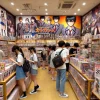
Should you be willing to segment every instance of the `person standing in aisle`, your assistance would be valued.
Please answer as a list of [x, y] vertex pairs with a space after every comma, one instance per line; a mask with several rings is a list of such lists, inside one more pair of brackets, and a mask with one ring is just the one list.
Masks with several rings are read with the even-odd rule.
[[36, 77], [38, 73], [38, 68], [37, 64], [38, 60], [36, 53], [36, 49], [33, 47], [29, 47], [28, 51], [29, 49], [31, 55], [30, 57], [30, 60], [28, 59], [31, 64], [30, 75], [31, 73], [31, 78], [34, 83], [34, 89], [29, 93], [32, 94], [37, 93], [37, 89], [39, 88], [39, 85], [38, 85]]
[[54, 45], [53, 44], [51, 53], [50, 58], [50, 66], [51, 70], [52, 80], [55, 81], [56, 79], [55, 72], [55, 68], [53, 64], [52, 59], [54, 58], [55, 54], [56, 46]]
[[70, 45], [71, 44], [67, 43], [65, 45], [66, 49], [65, 47], [67, 56], [66, 63], [66, 67], [67, 75], [68, 77], [69, 65], [69, 58], [70, 60], [69, 53]]
[[26, 77], [25, 72], [24, 72], [22, 67], [24, 62], [24, 54], [22, 50], [19, 46], [16, 45], [12, 47], [12, 52], [15, 52], [17, 58], [16, 61], [14, 59], [10, 58], [10, 60], [14, 62], [14, 64], [15, 62], [17, 66], [16, 67], [16, 80], [17, 80], [19, 85], [21, 88], [23, 92], [22, 96], [19, 98], [22, 99], [27, 97], [26, 92], [25, 78]]
[[[66, 50], [64, 49], [65, 48], [65, 42], [64, 41], [60, 41], [58, 43], [59, 48], [55, 51], [55, 56], [58, 55], [61, 52], [61, 57], [62, 57], [62, 59], [63, 59], [64, 63], [63, 65], [57, 68], [56, 89], [57, 89], [57, 91], [59, 92], [61, 97], [65, 97], [65, 98], [68, 97], [68, 94], [66, 94], [64, 92], [65, 91], [65, 82], [66, 82], [66, 65], [65, 65], [66, 59], [67, 57], [66, 57], [67, 54], [66, 54]], [[61, 51], [62, 51], [62, 52]]]
[[78, 43], [74, 43], [74, 47], [71, 48], [69, 52], [69, 53], [71, 57], [75, 57], [75, 56], [77, 53], [77, 49], [79, 46], [79, 44]]
[[41, 56], [43, 60], [42, 66], [44, 70], [45, 68], [46, 70], [46, 64], [47, 52], [47, 48], [46, 50], [47, 46], [45, 45], [44, 44], [44, 48], [42, 52], [41, 51]]

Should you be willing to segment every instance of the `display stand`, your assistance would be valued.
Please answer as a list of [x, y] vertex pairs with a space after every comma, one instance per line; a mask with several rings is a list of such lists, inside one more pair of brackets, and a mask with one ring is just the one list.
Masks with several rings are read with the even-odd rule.
[[[80, 75], [83, 81], [84, 78], [85, 82], [85, 86], [88, 88], [85, 89], [82, 87], [80, 83], [81, 83], [79, 79], [77, 78], [76, 77], [75, 72], [74, 75], [70, 69], [69, 72], [69, 81], [78, 99], [79, 100], [90, 100], [91, 96], [91, 84], [94, 80], [89, 78], [84, 74], [82, 72], [79, 68], [75, 66], [71, 63], [70, 62], [70, 67], [72, 67], [74, 71], [78, 73], [78, 75]], [[81, 96], [79, 96], [80, 93]], [[83, 98], [80, 97], [84, 96], [83, 97]], [[72, 82], [72, 80], [73, 80], [73, 81]]]

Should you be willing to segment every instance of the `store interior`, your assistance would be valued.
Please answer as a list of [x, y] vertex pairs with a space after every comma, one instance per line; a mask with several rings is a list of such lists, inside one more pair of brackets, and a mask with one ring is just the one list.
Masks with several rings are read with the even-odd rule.
[[[40, 86], [40, 88], [36, 94], [30, 95], [29, 92], [33, 89], [34, 85], [31, 79], [30, 74], [25, 78], [25, 83], [27, 90], [27, 98], [22, 100], [62, 100], [65, 98], [61, 98], [56, 90], [56, 81], [53, 81], [49, 72], [49, 65], [47, 59], [45, 63], [46, 68], [47, 69], [43, 70], [43, 63], [42, 65], [43, 60], [41, 56], [41, 53], [45, 47], [42, 46], [46, 45], [47, 47], [55, 45], [58, 49], [58, 42], [63, 40], [66, 43], [70, 43], [70, 48], [74, 48], [75, 43], [79, 44], [79, 47], [77, 47], [77, 52], [74, 56], [70, 56], [69, 61], [69, 70], [66, 75], [67, 79], [65, 85], [65, 92], [70, 96], [65, 100], [100, 100], [100, 0], [0, 0], [0, 100], [20, 100], [20, 95], [21, 97], [22, 92], [16, 80], [16, 64], [12, 62], [9, 58], [13, 58], [16, 59], [16, 55], [12, 51], [12, 47], [15, 45], [19, 46], [23, 51], [26, 58], [31, 58], [28, 49], [30, 47], [35, 47], [40, 64], [41, 64], [38, 70], [37, 80]], [[88, 53], [87, 55], [84, 55], [83, 49], [87, 49]], [[4, 55], [1, 54], [3, 50]]]

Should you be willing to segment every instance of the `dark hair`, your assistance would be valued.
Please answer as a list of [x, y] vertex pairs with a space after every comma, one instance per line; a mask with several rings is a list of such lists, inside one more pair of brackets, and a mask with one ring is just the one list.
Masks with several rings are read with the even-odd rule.
[[65, 44], [65, 42], [63, 41], [59, 41], [58, 44], [59, 47], [63, 47]]
[[53, 47], [50, 45], [47, 47], [50, 49]]
[[[24, 59], [24, 54], [22, 50], [19, 46], [15, 45], [12, 47], [12, 52], [16, 52], [17, 49], [20, 53], [21, 51], [21, 53]], [[16, 56], [18, 55], [17, 53]]]
[[22, 17], [19, 17], [19, 20], [22, 20]]
[[79, 44], [78, 43], [74, 43], [74, 47], [79, 47]]
[[65, 46], [66, 47], [70, 47], [70, 43], [66, 43]]
[[29, 23], [29, 18], [24, 19], [27, 20]]
[[40, 19], [45, 19], [45, 16], [40, 16]]
[[51, 49], [55, 51], [56, 50], [56, 46], [54, 44]]
[[44, 48], [48, 46], [46, 45], [43, 46]]
[[70, 21], [71, 23], [72, 21], [76, 22], [76, 17], [74, 16], [66, 16], [66, 22]]
[[56, 19], [58, 19], [59, 21], [60, 17], [58, 16], [53, 16], [53, 20]]
[[[39, 24], [35, 17], [33, 16], [32, 15], [31, 20], [33, 19], [34, 21], [37, 25], [38, 27], [39, 25]], [[33, 21], [31, 21], [31, 22], [32, 22]]]
[[30, 51], [33, 50], [36, 54], [36, 50], [35, 47], [29, 47], [28, 50]]
[[88, 48], [88, 45], [85, 45], [84, 48]]

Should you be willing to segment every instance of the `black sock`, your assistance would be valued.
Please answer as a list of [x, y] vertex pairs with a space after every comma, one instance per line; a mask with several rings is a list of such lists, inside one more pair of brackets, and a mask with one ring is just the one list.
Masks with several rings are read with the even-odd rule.
[[26, 92], [27, 91], [23, 92], [24, 96], [26, 96]]

